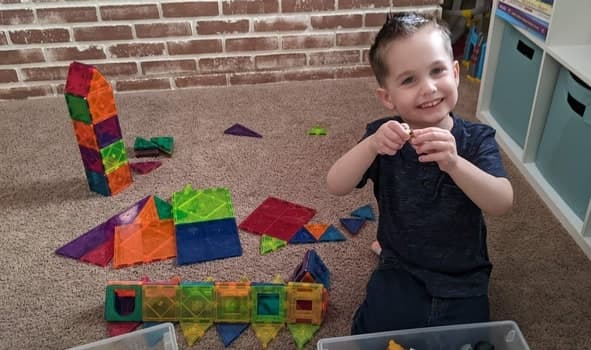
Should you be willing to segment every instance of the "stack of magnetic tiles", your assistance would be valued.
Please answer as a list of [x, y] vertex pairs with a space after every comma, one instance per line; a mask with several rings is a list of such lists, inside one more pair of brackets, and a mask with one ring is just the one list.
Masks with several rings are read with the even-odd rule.
[[[214, 323], [226, 347], [250, 325], [264, 349], [273, 340], [286, 325], [293, 337], [297, 347], [301, 349], [311, 340], [323, 321], [328, 307], [328, 290], [330, 283], [330, 271], [314, 250], [308, 250], [302, 263], [298, 265], [290, 283], [281, 280], [270, 283], [252, 283], [246, 280], [238, 282], [215, 282], [211, 281], [197, 282], [182, 282], [177, 278], [163, 282], [137, 281], [110, 281], [106, 287], [105, 318], [111, 326], [133, 322], [179, 322], [188, 344], [193, 345]], [[229, 332], [235, 335], [221, 335]]]
[[65, 96], [70, 116], [72, 120], [81, 155], [90, 189], [95, 192], [107, 196], [114, 195], [120, 192], [133, 182], [127, 156], [122, 138], [113, 91], [109, 83], [94, 66], [74, 62], [70, 64], [65, 90]]

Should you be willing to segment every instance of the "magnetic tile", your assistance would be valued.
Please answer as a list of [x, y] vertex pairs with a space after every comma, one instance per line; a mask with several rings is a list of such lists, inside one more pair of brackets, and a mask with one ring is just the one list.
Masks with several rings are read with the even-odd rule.
[[94, 125], [94, 129], [99, 148], [103, 148], [123, 138], [120, 127], [119, 120], [117, 115], [113, 115], [113, 116], [106, 119]]
[[188, 185], [181, 191], [173, 193], [172, 198], [173, 216], [176, 224], [191, 223], [230, 218], [234, 218], [234, 212], [230, 192], [225, 188], [212, 188], [195, 190]]
[[71, 94], [76, 95], [81, 97], [85, 97], [89, 92], [91, 82], [93, 73], [95, 69], [93, 66], [84, 64], [79, 62], [72, 62], [69, 67], [65, 88], [65, 92]]
[[179, 265], [188, 264], [211, 260], [238, 256], [242, 255], [242, 249], [239, 238], [235, 220], [234, 218], [178, 225], [175, 225], [177, 249], [177, 262]]
[[238, 123], [236, 123], [224, 131], [224, 134], [226, 134], [238, 136], [245, 136], [258, 138], [262, 138], [262, 135]]
[[315, 209], [309, 208], [293, 203], [273, 197], [268, 197], [240, 224], [239, 228], [252, 233], [260, 234], [264, 234], [287, 241], [291, 239], [301, 227], [307, 223], [316, 213]]

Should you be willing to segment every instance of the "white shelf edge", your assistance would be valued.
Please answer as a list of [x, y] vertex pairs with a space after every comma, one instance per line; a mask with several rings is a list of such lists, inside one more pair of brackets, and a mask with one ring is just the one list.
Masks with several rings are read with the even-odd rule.
[[589, 65], [591, 54], [591, 45], [548, 45], [546, 48], [546, 52], [552, 56], [559, 63], [586, 83], [586, 84], [591, 85], [591, 66]]
[[483, 122], [493, 127], [496, 131], [496, 138], [497, 142], [520, 172], [557, 219], [589, 259], [591, 260], [591, 236], [584, 236], [584, 227], [583, 222], [570, 208], [546, 180], [533, 162], [523, 163], [523, 150], [503, 129], [496, 121], [489, 110], [482, 110], [477, 112], [477, 117]]

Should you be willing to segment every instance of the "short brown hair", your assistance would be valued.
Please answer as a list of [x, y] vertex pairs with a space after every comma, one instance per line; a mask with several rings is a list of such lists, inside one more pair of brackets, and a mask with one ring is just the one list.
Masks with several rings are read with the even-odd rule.
[[369, 52], [369, 59], [371, 67], [380, 86], [384, 86], [385, 80], [389, 73], [387, 65], [385, 61], [385, 52], [390, 43], [399, 38], [407, 37], [416, 32], [427, 25], [432, 25], [441, 32], [450, 55], [453, 61], [453, 53], [451, 45], [451, 35], [447, 26], [434, 15], [415, 12], [398, 12], [396, 13], [390, 12], [387, 16], [384, 24], [377, 34]]

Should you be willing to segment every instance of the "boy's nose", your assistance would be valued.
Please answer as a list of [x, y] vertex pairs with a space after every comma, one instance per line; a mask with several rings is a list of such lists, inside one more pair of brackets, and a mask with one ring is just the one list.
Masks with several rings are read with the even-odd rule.
[[423, 94], [426, 95], [434, 94], [437, 90], [437, 86], [433, 80], [428, 79], [428, 80], [425, 81], [423, 85]]

